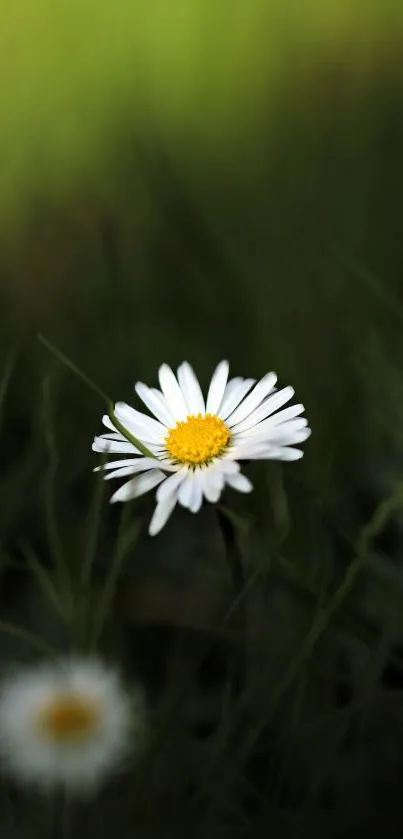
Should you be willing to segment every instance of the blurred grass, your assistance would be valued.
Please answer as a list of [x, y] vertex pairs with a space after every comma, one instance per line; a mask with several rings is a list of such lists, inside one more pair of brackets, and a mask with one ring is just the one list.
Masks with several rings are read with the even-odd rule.
[[[400, 488], [403, 474], [402, 203], [402, 13], [397, 3], [262, 3], [173, 3], [110, 4], [25, 2], [11, 8], [0, 0], [0, 67], [8, 82], [0, 102], [0, 173], [1, 189], [0, 318], [2, 455], [0, 520], [2, 620], [66, 650], [77, 627], [55, 610], [46, 592], [58, 579], [53, 566], [60, 551], [75, 584], [81, 632], [89, 616], [103, 652], [145, 683], [156, 740], [151, 756], [103, 795], [101, 807], [77, 808], [77, 833], [136, 835], [260, 836], [356, 836], [357, 827], [369, 836], [401, 835], [400, 791], [381, 779], [402, 776], [402, 525]], [[234, 374], [257, 377], [273, 367], [305, 403], [313, 433], [302, 462], [283, 469], [276, 464], [248, 466], [256, 489], [247, 499], [230, 494], [224, 501], [238, 532], [248, 582], [241, 599], [247, 628], [240, 623], [214, 512], [208, 508], [195, 518], [178, 510], [157, 540], [144, 533], [154, 500], [148, 496], [119, 512], [98, 497], [91, 443], [104, 408], [98, 397], [48, 355], [34, 337], [39, 329], [114, 398], [132, 400], [135, 379], [154, 384], [159, 364], [190, 360], [205, 384], [219, 358], [229, 357]], [[26, 638], [1, 634], [2, 665], [34, 655]], [[364, 564], [350, 591], [343, 589], [357, 555]], [[11, 789], [12, 805], [25, 801], [27, 814], [42, 805]], [[91, 574], [82, 586], [83, 561]]]
[[162, 136], [176, 158], [194, 167], [212, 154], [220, 168], [244, 152], [243, 159], [249, 170], [248, 144], [264, 111], [271, 125], [275, 124], [278, 103], [283, 99], [285, 81], [299, 82], [300, 77], [320, 73], [327, 62], [345, 62], [352, 76], [352, 86], [359, 86], [374, 63], [398, 58], [403, 19], [397, 0], [385, 0], [381, 7], [375, 0], [367, 0], [363, 8], [344, 1], [323, 4], [318, 0], [275, 2], [233, 0], [230, 6], [223, 0], [171, 0], [168, 7], [164, 0], [155, 0], [147, 5], [129, 0], [117, 0], [100, 5], [92, 0], [63, 0], [55, 6], [50, 0], [23, 1], [12, 7], [4, 0], [0, 4], [0, 72], [7, 81], [0, 102], [0, 168], [2, 224], [29, 213], [35, 198], [67, 196], [78, 180], [97, 184], [103, 178], [110, 182], [110, 155], [122, 131]]

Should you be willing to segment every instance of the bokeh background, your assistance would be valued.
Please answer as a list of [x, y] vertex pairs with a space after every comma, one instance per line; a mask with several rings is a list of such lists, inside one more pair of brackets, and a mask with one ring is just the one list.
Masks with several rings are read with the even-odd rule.
[[[1, 599], [4, 618], [67, 645], [66, 632], [49, 613], [25, 568], [27, 546], [50, 568], [55, 544], [49, 536], [49, 494], [62, 548], [72, 568], [79, 567], [89, 536], [95, 484], [91, 443], [104, 409], [99, 397], [48, 354], [35, 337], [40, 331], [115, 399], [131, 400], [136, 379], [155, 385], [158, 365], [190, 360], [205, 385], [218, 360], [228, 357], [235, 375], [259, 377], [273, 368], [305, 404], [313, 434], [302, 462], [280, 470], [274, 464], [250, 468], [257, 489], [249, 499], [228, 498], [252, 576], [260, 568], [253, 590], [253, 661], [246, 685], [251, 702], [246, 715], [260, 720], [291, 654], [299, 649], [319, 608], [330, 600], [356, 553], [363, 529], [385, 499], [393, 497], [366, 540], [367, 566], [350, 595], [356, 630], [331, 622], [314, 676], [304, 661], [285, 691], [285, 707], [273, 709], [270, 722], [289, 737], [279, 746], [268, 721], [234, 781], [229, 768], [240, 715], [224, 739], [217, 718], [226, 681], [228, 646], [212, 653], [163, 757], [150, 798], [168, 807], [171, 824], [142, 820], [143, 835], [166, 836], [199, 824], [211, 835], [259, 835], [271, 827], [274, 836], [352, 836], [358, 827], [378, 837], [381, 824], [401, 832], [400, 791], [381, 779], [402, 774], [403, 725], [399, 650], [403, 610], [401, 530], [399, 485], [403, 478], [402, 99], [403, 12], [398, 1], [296, 0], [154, 0], [150, 3], [24, 0], [12, 6], [0, 0], [0, 341], [3, 366], [0, 529], [3, 552]], [[150, 541], [145, 532], [154, 501], [150, 496], [130, 507], [128, 522], [138, 541], [130, 545], [113, 611], [107, 648], [145, 682], [153, 708], [194, 658], [200, 636], [233, 597], [214, 511], [206, 510], [196, 519], [179, 511], [158, 538]], [[198, 787], [199, 746], [210, 751], [208, 732], [218, 728], [220, 792], [210, 779], [198, 810], [182, 780], [190, 774]], [[106, 496], [98, 513], [94, 586], [105, 578], [121, 512], [108, 507]], [[5, 662], [31, 655], [22, 641], [3, 637], [1, 654]], [[139, 814], [128, 813], [116, 794], [129, 833]], [[88, 830], [95, 813], [81, 814]]]

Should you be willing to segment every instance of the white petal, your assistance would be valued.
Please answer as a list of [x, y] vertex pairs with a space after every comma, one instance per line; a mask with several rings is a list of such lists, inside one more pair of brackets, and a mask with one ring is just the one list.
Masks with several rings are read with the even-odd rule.
[[200, 509], [202, 505], [203, 497], [203, 486], [202, 481], [201, 470], [195, 470], [195, 479], [193, 485], [192, 499], [190, 509], [191, 513], [197, 513]]
[[280, 426], [277, 431], [270, 440], [270, 443], [275, 446], [285, 446], [292, 445], [303, 442], [309, 438], [311, 434], [311, 428], [302, 428], [299, 430], [287, 430], [284, 426]]
[[155, 389], [151, 389], [141, 382], [137, 382], [135, 385], [135, 390], [140, 398], [149, 409], [165, 427], [170, 428], [176, 424], [173, 414], [169, 411], [167, 409], [165, 402], [162, 398], [162, 395]]
[[186, 401], [188, 409], [189, 415], [205, 414], [205, 403], [200, 385], [192, 367], [187, 362], [183, 362], [178, 369], [178, 381]]
[[225, 360], [220, 362], [213, 374], [210, 385], [207, 398], [206, 413], [217, 414], [223, 398], [228, 377], [229, 369], [229, 362]]
[[259, 426], [235, 438], [232, 450], [241, 451], [243, 459], [247, 457], [247, 452], [250, 448], [265, 449], [269, 449], [292, 445], [303, 442], [311, 436], [311, 430], [306, 424], [303, 419], [291, 421], [277, 426], [268, 427], [264, 432], [259, 432]]
[[276, 459], [287, 461], [293, 461], [298, 460], [302, 458], [304, 453], [302, 450], [290, 447], [285, 447], [277, 450]]
[[268, 416], [276, 411], [280, 407], [291, 399], [294, 394], [294, 389], [290, 386], [288, 386], [265, 399], [263, 402], [244, 419], [238, 423], [234, 423], [233, 418], [231, 424], [234, 433], [238, 433], [244, 431], [265, 420]]
[[306, 417], [299, 417], [280, 423], [273, 423], [277, 415], [268, 418], [267, 422], [272, 421], [273, 430], [274, 432], [287, 431], [298, 431], [308, 426], [308, 421]]
[[194, 476], [195, 474], [193, 470], [189, 470], [185, 478], [182, 482], [179, 487], [178, 494], [178, 500], [181, 505], [186, 508], [190, 508], [192, 500], [193, 489], [194, 481]]
[[155, 395], [159, 399], [161, 404], [166, 410], [168, 415], [174, 420], [174, 416], [172, 411], [164, 394], [157, 388], [151, 387], [153, 388], [150, 388], [151, 393]]
[[215, 467], [210, 467], [201, 472], [204, 495], [209, 502], [214, 503], [218, 501], [224, 486], [224, 476], [223, 472]]
[[158, 489], [156, 496], [158, 502], [162, 502], [164, 500], [173, 492], [177, 497], [177, 491], [180, 485], [185, 478], [188, 472], [188, 466], [184, 466], [179, 469], [179, 471], [167, 478], [163, 485]]
[[220, 489], [220, 493], [223, 490], [225, 481], [224, 474], [221, 467], [214, 467], [210, 469], [209, 481], [210, 480], [210, 485], [214, 485]]
[[272, 424], [277, 424], [285, 422], [290, 420], [298, 416], [304, 412], [305, 408], [303, 404], [296, 404], [276, 413], [276, 415], [271, 418]]
[[255, 379], [244, 379], [240, 377], [237, 377], [228, 382], [218, 413], [219, 417], [224, 420], [232, 413], [246, 395], [250, 389], [255, 383]]
[[286, 461], [292, 461], [300, 459], [303, 457], [303, 451], [301, 450], [290, 447], [269, 448], [266, 449], [258, 448], [249, 451], [243, 455], [237, 454], [240, 459], [256, 460], [258, 459], [263, 460], [270, 459]]
[[181, 505], [194, 513], [198, 512], [201, 506], [203, 497], [202, 486], [202, 469], [197, 469], [195, 470], [189, 470], [187, 476], [180, 486], [178, 493], [178, 500]]
[[107, 440], [114, 440], [127, 441], [127, 437], [126, 439], [120, 432], [111, 433], [113, 432], [110, 433], [102, 434], [102, 439]]
[[104, 480], [109, 480], [117, 478], [123, 478], [141, 471], [147, 471], [156, 467], [145, 466], [143, 470], [137, 469], [133, 466], [127, 465], [128, 466], [123, 466], [104, 475]]
[[220, 409], [220, 416], [223, 417], [223, 414], [226, 407], [226, 403], [231, 399], [233, 395], [245, 381], [244, 377], [237, 376], [227, 381], [224, 392], [221, 402]]
[[157, 504], [150, 522], [149, 529], [149, 535], [152, 536], [156, 535], [163, 528], [177, 503], [177, 498], [176, 494], [172, 494], [165, 500]]
[[95, 437], [92, 447], [93, 451], [101, 453], [122, 453], [140, 454], [139, 450], [131, 443], [127, 441], [117, 441], [105, 439], [102, 437]]
[[249, 459], [252, 457], [257, 458], [260, 456], [264, 457], [268, 451], [270, 452], [279, 448], [277, 445], [273, 445], [271, 439], [261, 439], [259, 438], [255, 439], [253, 438], [234, 445], [228, 452], [227, 457], [231, 459], [238, 460], [236, 459], [243, 460]]
[[113, 423], [108, 415], [103, 415], [102, 419], [102, 423], [109, 429], [113, 431], [115, 431], [117, 430]]
[[[307, 428], [308, 424], [306, 418], [291, 420], [289, 422], [273, 425], [272, 418], [269, 418], [256, 427], [256, 433], [259, 438], [264, 438], [265, 436], [269, 442], [275, 435], [286, 434], [291, 435], [298, 432], [302, 429]], [[248, 433], [252, 434], [252, 430]]]
[[216, 503], [219, 499], [222, 490], [217, 484], [212, 477], [208, 469], [202, 472], [202, 480], [203, 492], [206, 499], [211, 503]]
[[[138, 457], [133, 458], [124, 458], [120, 460], [116, 461], [110, 461], [103, 465], [95, 467], [93, 471], [95, 472], [100, 471], [104, 471], [117, 468], [121, 466], [124, 466], [138, 463], [141, 460], [146, 458]], [[153, 461], [155, 468], [155, 461]]]
[[263, 400], [270, 392], [274, 387], [278, 377], [272, 372], [265, 375], [256, 385], [249, 395], [227, 419], [227, 423], [229, 427], [232, 427], [246, 418], [254, 410], [258, 407]]
[[159, 369], [159, 379], [161, 388], [176, 422], [185, 420], [188, 415], [188, 411], [186, 402], [183, 393], [173, 372], [167, 364], [163, 364]]
[[220, 462], [220, 470], [225, 474], [232, 474], [236, 473], [240, 471], [240, 466], [238, 462], [234, 460], [230, 459], [223, 458]]
[[131, 480], [118, 489], [111, 497], [110, 501], [111, 503], [128, 501], [149, 491], [166, 479], [165, 474], [156, 469], [145, 473], [145, 474]]
[[280, 424], [273, 422], [276, 415], [259, 423], [246, 431], [238, 432], [234, 432], [233, 439], [233, 444], [237, 445], [251, 441], [270, 443], [276, 436], [284, 434], [291, 435], [307, 427], [308, 423], [307, 419], [300, 417]]
[[262, 440], [256, 439], [258, 440], [251, 440], [239, 443], [239, 445], [235, 445], [228, 451], [227, 456], [229, 459], [238, 460], [245, 460], [253, 458], [258, 459], [261, 455], [263, 459], [267, 453], [272, 451], [278, 447], [271, 445], [271, 441]]
[[148, 416], [140, 412], [123, 402], [118, 402], [115, 406], [115, 413], [118, 419], [126, 429], [139, 439], [145, 441], [157, 444], [162, 444], [166, 434], [166, 430], [165, 426]]
[[252, 491], [253, 485], [245, 475], [241, 473], [226, 476], [226, 482], [229, 486], [238, 491], [245, 493]]
[[108, 480], [115, 478], [124, 477], [130, 474], [135, 474], [139, 472], [153, 470], [157, 468], [160, 472], [164, 469], [170, 472], [177, 471], [175, 467], [169, 464], [165, 466], [163, 462], [150, 458], [144, 458], [137, 458], [136, 462], [121, 461], [122, 465], [115, 470], [105, 475], [103, 479]]

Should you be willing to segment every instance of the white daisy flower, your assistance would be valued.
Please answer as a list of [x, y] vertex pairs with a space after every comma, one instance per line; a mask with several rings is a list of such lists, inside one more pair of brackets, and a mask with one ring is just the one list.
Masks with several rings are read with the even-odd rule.
[[58, 785], [69, 791], [84, 794], [93, 790], [118, 765], [128, 752], [131, 732], [135, 726], [140, 730], [142, 723], [140, 705], [134, 706], [124, 691], [115, 672], [107, 668], [97, 659], [68, 659], [57, 664], [49, 663], [23, 669], [7, 679], [0, 688], [0, 754], [10, 773], [18, 780], [48, 789]]
[[276, 391], [277, 376], [273, 372], [266, 374], [257, 384], [254, 379], [237, 377], [228, 381], [229, 363], [223, 360], [214, 371], [205, 402], [197, 377], [188, 362], [181, 363], [176, 377], [170, 367], [164, 363], [159, 370], [160, 390], [148, 387], [139, 381], [135, 386], [136, 392], [155, 418], [149, 416], [122, 402], [116, 403], [114, 411], [116, 419], [131, 434], [145, 444], [153, 456], [146, 457], [118, 431], [108, 416], [102, 418], [109, 432], [94, 438], [93, 451], [127, 455], [124, 459], [107, 463], [101, 468], [107, 471], [106, 479], [133, 476], [112, 495], [111, 502], [131, 500], [158, 486], [156, 495], [157, 503], [149, 528], [150, 535], [154, 535], [162, 529], [177, 503], [195, 513], [200, 509], [203, 498], [212, 503], [217, 502], [225, 485], [242, 492], [249, 492], [253, 485], [240, 471], [239, 460], [263, 459], [298, 460], [304, 453], [293, 446], [306, 440], [311, 432], [306, 419], [301, 417], [305, 406], [299, 404], [280, 410], [295, 394], [291, 386]]

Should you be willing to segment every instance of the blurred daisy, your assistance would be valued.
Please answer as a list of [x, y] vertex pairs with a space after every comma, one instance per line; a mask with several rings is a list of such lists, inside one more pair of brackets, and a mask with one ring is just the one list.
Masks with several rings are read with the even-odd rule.
[[[16, 779], [45, 788], [61, 785], [71, 792], [85, 793], [96, 787], [121, 761], [127, 753], [136, 712], [120, 684], [115, 672], [107, 668], [98, 660], [72, 659], [55, 664], [46, 664], [21, 670], [4, 682], [0, 688], [0, 753], [6, 766]], [[140, 708], [137, 708], [137, 724], [141, 724]]]
[[188, 362], [181, 363], [176, 377], [168, 365], [164, 364], [159, 369], [160, 390], [148, 387], [140, 382], [135, 385], [136, 392], [155, 418], [139, 412], [125, 403], [119, 401], [114, 408], [116, 419], [133, 435], [146, 445], [154, 457], [146, 457], [118, 431], [108, 416], [103, 416], [103, 422], [110, 432], [94, 438], [93, 451], [127, 455], [124, 459], [107, 463], [101, 468], [107, 471], [106, 479], [133, 476], [112, 495], [111, 502], [130, 500], [158, 486], [156, 495], [157, 503], [148, 531], [153, 536], [162, 529], [177, 503], [195, 513], [200, 509], [203, 497], [210, 502], [217, 502], [225, 485], [242, 492], [250, 492], [252, 485], [246, 476], [240, 473], [239, 460], [263, 459], [298, 460], [304, 453], [293, 446], [306, 440], [311, 433], [305, 418], [300, 418], [305, 406], [299, 404], [280, 410], [295, 394], [291, 386], [276, 391], [277, 376], [270, 372], [259, 381], [237, 377], [228, 381], [229, 363], [223, 360], [214, 371], [205, 402], [197, 377]]

